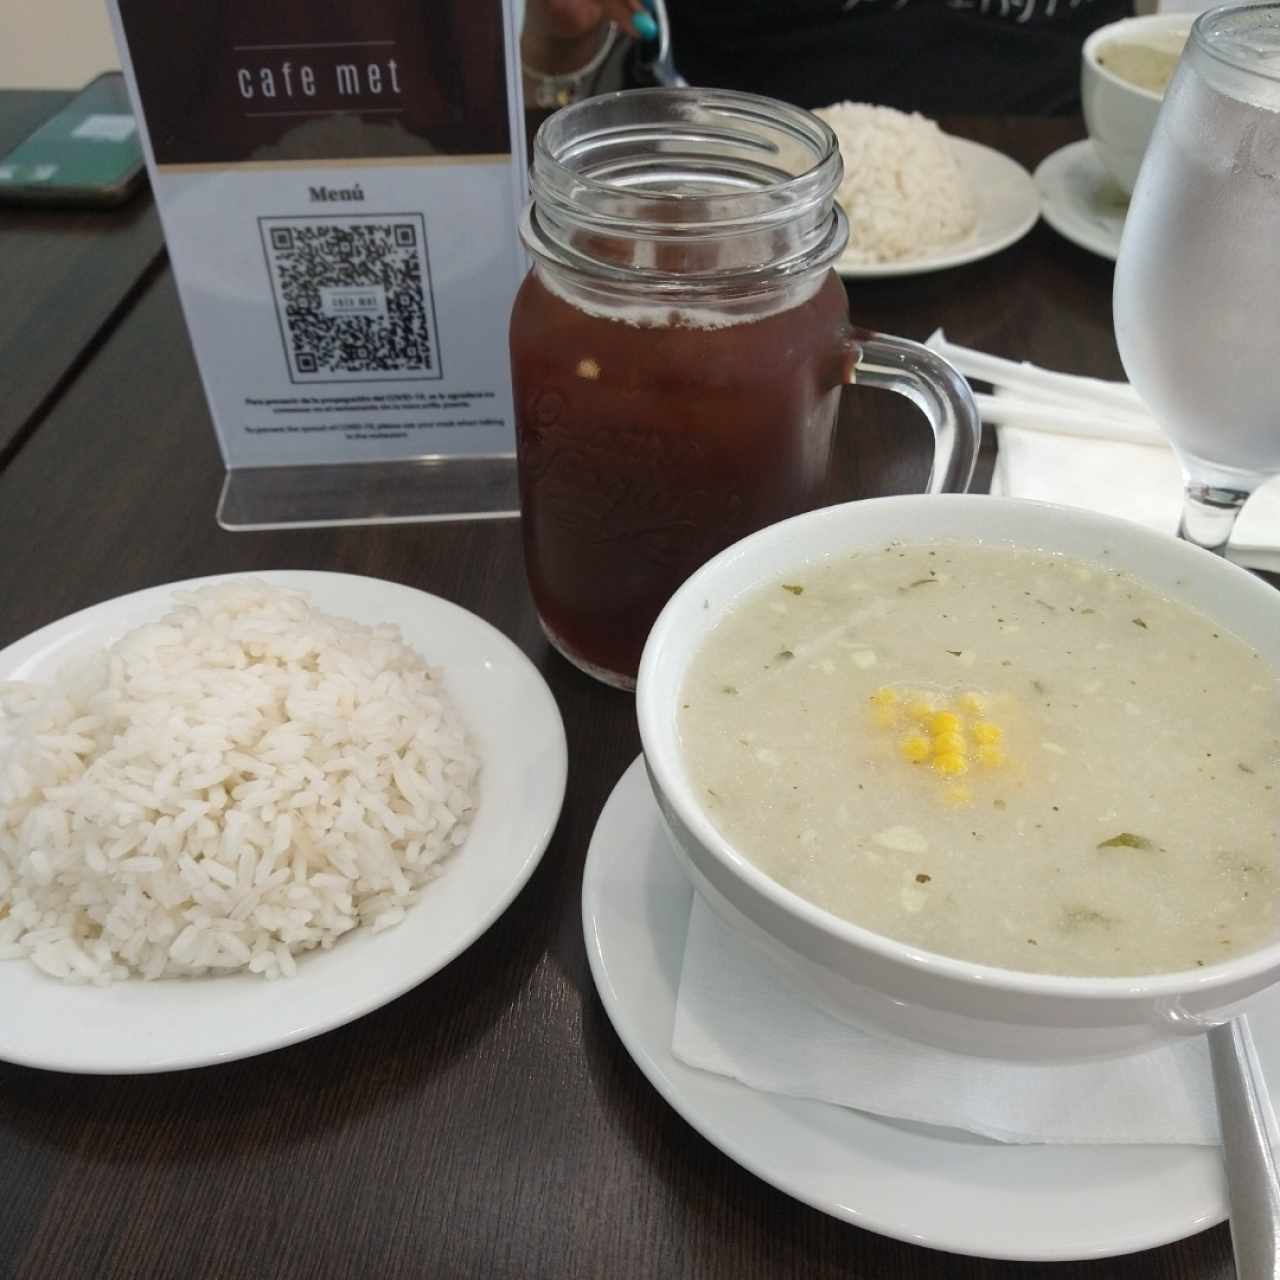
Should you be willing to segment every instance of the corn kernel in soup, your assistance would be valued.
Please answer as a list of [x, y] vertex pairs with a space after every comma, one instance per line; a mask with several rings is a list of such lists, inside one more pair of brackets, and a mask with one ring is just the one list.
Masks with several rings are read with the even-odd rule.
[[809, 567], [755, 593], [720, 623], [694, 658], [681, 698], [680, 733], [687, 765], [712, 820], [740, 851], [783, 885], [845, 919], [912, 945], [972, 961], [1044, 973], [1115, 976], [1190, 969], [1221, 961], [1273, 940], [1279, 818], [1280, 705], [1276, 675], [1253, 650], [1206, 616], [1105, 565], [1027, 550], [942, 543], [894, 546]]

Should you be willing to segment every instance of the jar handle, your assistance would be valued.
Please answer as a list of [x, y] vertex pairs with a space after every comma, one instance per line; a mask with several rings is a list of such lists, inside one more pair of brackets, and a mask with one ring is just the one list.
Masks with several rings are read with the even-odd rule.
[[926, 493], [962, 493], [968, 490], [975, 468], [982, 430], [980, 415], [967, 382], [952, 365], [921, 344], [889, 335], [859, 331], [854, 335], [858, 353], [847, 380], [850, 384], [880, 387], [901, 394], [918, 406], [928, 419], [935, 438], [933, 462]]

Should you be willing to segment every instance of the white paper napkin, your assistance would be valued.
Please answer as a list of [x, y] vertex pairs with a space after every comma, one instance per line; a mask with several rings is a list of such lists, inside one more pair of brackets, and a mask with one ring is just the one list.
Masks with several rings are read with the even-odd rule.
[[[1053, 433], [1050, 419], [1035, 429], [1007, 426], [997, 427], [998, 452], [991, 488], [993, 494], [1031, 498], [1085, 508], [1125, 518], [1171, 534], [1176, 533], [1181, 509], [1182, 471], [1170, 447], [1088, 439]], [[1280, 479], [1264, 484], [1244, 506], [1229, 545], [1229, 558], [1247, 567], [1280, 572]]]
[[[977, 395], [986, 422], [997, 424], [998, 454], [990, 492], [1075, 506], [1129, 519], [1165, 533], [1176, 534], [1181, 512], [1183, 479], [1180, 466], [1155, 421], [1129, 384], [1058, 373], [1025, 362], [1019, 363], [951, 343], [939, 328], [924, 343], [951, 362], [970, 379], [993, 384], [996, 395]], [[1228, 548], [1229, 558], [1248, 567], [1280, 572], [1280, 481], [1279, 477], [1262, 486], [1243, 508]]]
[[1218, 1145], [1219, 1132], [1205, 1040], [1198, 1037], [1128, 1058], [1069, 1065], [1031, 1065], [970, 1058], [871, 1037], [807, 1002], [765, 952], [723, 923], [694, 893], [673, 1030], [672, 1053], [690, 1066], [723, 1075], [762, 1091], [819, 1100], [883, 1116], [959, 1129], [1007, 1143], [1175, 1144]]

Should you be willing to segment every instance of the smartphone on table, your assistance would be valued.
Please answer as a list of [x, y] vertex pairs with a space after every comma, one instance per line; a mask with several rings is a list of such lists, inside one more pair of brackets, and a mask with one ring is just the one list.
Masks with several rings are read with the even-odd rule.
[[139, 134], [122, 73], [109, 71], [96, 78], [8, 153], [0, 156], [0, 203], [53, 206], [109, 207], [121, 204], [137, 191], [145, 178], [145, 166]]

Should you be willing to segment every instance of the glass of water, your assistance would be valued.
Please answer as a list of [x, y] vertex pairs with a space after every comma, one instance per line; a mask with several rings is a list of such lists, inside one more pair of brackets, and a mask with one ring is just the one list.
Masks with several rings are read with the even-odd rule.
[[1117, 342], [1127, 374], [1169, 437], [1183, 467], [1186, 485], [1180, 536], [1221, 554], [1242, 504], [1264, 480], [1280, 472], [1280, 2], [1212, 8], [1197, 19], [1162, 106], [1129, 207], [1115, 275], [1114, 313]]

